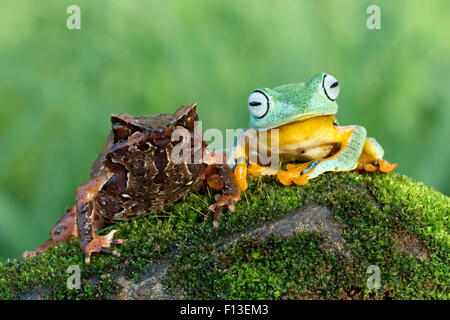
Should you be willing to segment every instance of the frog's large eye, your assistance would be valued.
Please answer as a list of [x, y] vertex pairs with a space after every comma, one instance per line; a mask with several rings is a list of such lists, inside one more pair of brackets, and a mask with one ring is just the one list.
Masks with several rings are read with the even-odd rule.
[[267, 113], [269, 109], [269, 99], [262, 91], [256, 90], [249, 96], [248, 101], [248, 108], [250, 113], [256, 118], [263, 118]]
[[340, 87], [338, 81], [332, 76], [328, 74], [326, 74], [323, 79], [323, 85], [324, 91], [326, 95], [330, 100], [334, 101], [338, 96], [340, 91]]

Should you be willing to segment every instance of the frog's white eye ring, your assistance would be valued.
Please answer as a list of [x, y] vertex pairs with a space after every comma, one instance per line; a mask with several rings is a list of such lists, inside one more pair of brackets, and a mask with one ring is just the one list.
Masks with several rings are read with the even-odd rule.
[[326, 74], [325, 74], [322, 85], [325, 93], [328, 98], [332, 101], [333, 101], [338, 97], [340, 90], [340, 86], [337, 80], [332, 75]]
[[269, 108], [269, 99], [265, 93], [259, 90], [254, 90], [251, 94], [248, 99], [248, 107], [249, 111], [252, 115], [254, 117], [259, 119], [264, 117], [268, 112]]

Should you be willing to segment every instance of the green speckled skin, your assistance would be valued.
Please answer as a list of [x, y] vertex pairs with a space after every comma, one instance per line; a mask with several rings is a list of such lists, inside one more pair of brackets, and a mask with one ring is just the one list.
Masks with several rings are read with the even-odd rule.
[[[335, 101], [339, 91], [331, 98], [324, 88], [326, 79], [332, 79], [334, 87], [338, 87], [338, 81], [331, 76], [324, 73], [319, 73], [312, 77], [309, 82], [295, 83], [283, 85], [272, 89], [267, 88], [257, 89], [253, 92], [262, 92], [268, 99], [268, 109], [264, 115], [259, 117], [250, 112], [250, 127], [258, 130], [273, 129], [289, 123], [300, 120], [304, 120], [318, 116], [327, 115], [335, 115], [338, 110], [338, 106]], [[381, 146], [375, 139], [367, 137], [365, 128], [361, 126], [346, 126], [352, 129], [352, 133], [345, 147], [339, 151], [336, 155], [328, 159], [316, 161], [308, 173], [309, 178], [313, 178], [327, 171], [349, 171], [356, 168], [367, 138], [367, 141], [372, 146], [377, 160], [383, 158], [384, 151]]]
[[364, 144], [366, 137], [366, 128], [359, 126], [353, 126], [353, 132], [346, 147], [334, 158], [327, 160], [319, 162], [314, 168], [309, 175], [310, 178], [314, 178], [323, 173], [329, 171], [350, 171], [356, 168], [358, 159], [360, 157]]
[[377, 154], [377, 158], [382, 159], [383, 159], [384, 155], [384, 150], [380, 144], [375, 139], [371, 137], [367, 137], [367, 140], [371, 142], [373, 146], [376, 151]]
[[325, 73], [316, 74], [308, 83], [295, 83], [283, 85], [272, 89], [267, 88], [257, 89], [265, 94], [269, 99], [270, 103], [270, 107], [267, 115], [260, 119], [253, 117], [250, 113], [250, 122], [249, 126], [256, 129], [269, 128], [273, 128], [290, 122], [300, 116], [329, 115], [335, 114], [338, 110], [338, 106], [336, 102], [329, 99], [325, 94], [322, 87], [322, 83]]

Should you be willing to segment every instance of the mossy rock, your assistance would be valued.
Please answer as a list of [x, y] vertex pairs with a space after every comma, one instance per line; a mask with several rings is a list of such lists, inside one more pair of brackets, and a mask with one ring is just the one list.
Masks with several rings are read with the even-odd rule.
[[[119, 230], [117, 236], [127, 241], [118, 248], [122, 257], [94, 254], [90, 265], [84, 265], [82, 252], [75, 240], [51, 249], [43, 255], [26, 260], [10, 260], [0, 264], [0, 299], [46, 299], [161, 299], [179, 298], [198, 299], [450, 299], [450, 255], [449, 220], [450, 198], [401, 174], [363, 174], [351, 173], [326, 173], [304, 186], [283, 187], [271, 178], [253, 179], [234, 212], [222, 215], [218, 229], [213, 228], [211, 219], [204, 223], [202, 214], [213, 201], [213, 192], [209, 190], [192, 194], [164, 212], [113, 226]], [[81, 274], [81, 289], [68, 289], [66, 284], [70, 274], [66, 269], [72, 265], [80, 266]], [[368, 271], [379, 271], [379, 286], [368, 286], [374, 277]]]

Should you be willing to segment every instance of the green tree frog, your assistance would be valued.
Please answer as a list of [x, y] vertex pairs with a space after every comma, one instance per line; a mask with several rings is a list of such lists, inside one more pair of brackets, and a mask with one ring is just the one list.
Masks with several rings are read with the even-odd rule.
[[[255, 132], [258, 142], [256, 150], [250, 148], [248, 129], [239, 139], [234, 151], [235, 166], [234, 172], [241, 190], [247, 190], [247, 175], [257, 176], [264, 175], [276, 175], [279, 181], [286, 186], [291, 184], [304, 185], [311, 179], [327, 171], [346, 171], [357, 170], [389, 172], [393, 170], [398, 166], [383, 159], [384, 151], [380, 144], [374, 139], [366, 136], [366, 131], [364, 127], [355, 125], [343, 126], [338, 125], [335, 116], [338, 110], [338, 106], [335, 100], [339, 96], [340, 86], [337, 80], [331, 75], [324, 73], [316, 74], [308, 83], [295, 83], [283, 85], [272, 89], [264, 88], [254, 90], [248, 98], [248, 109], [250, 113], [250, 127]], [[249, 161], [251, 153], [262, 154], [275, 154], [279, 160], [279, 166], [262, 165], [260, 161]], [[277, 129], [278, 139], [278, 146], [273, 149], [270, 136], [274, 134], [273, 129]], [[260, 138], [263, 131], [267, 139]]]

